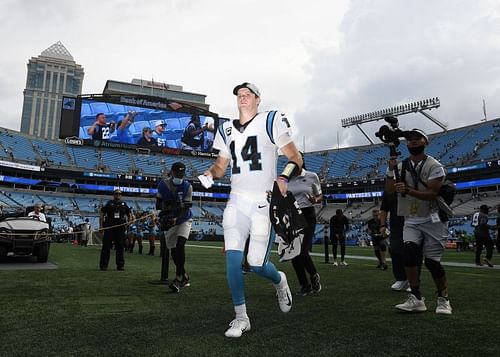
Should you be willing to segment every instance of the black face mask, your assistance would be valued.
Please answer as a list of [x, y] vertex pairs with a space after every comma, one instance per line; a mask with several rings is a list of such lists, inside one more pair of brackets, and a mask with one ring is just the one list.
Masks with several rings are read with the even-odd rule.
[[423, 144], [422, 146], [412, 147], [413, 148], [408, 148], [408, 152], [409, 151], [411, 155], [415, 156], [420, 154], [424, 152], [425, 147]]

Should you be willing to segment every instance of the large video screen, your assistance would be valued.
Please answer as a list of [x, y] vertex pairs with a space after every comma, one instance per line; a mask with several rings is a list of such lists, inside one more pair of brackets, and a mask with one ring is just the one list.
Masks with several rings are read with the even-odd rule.
[[[78, 120], [78, 133], [71, 133], [86, 144], [96, 146], [126, 148], [143, 148], [158, 151], [171, 152], [168, 150], [177, 150], [191, 154], [211, 153], [215, 133], [218, 123], [218, 116], [213, 113], [182, 103], [168, 101], [164, 99], [126, 96], [100, 96], [96, 95], [73, 98], [63, 98], [63, 109], [62, 120]], [[61, 133], [61, 138], [68, 137], [68, 133]], [[74, 112], [72, 116], [67, 113], [72, 111]]]

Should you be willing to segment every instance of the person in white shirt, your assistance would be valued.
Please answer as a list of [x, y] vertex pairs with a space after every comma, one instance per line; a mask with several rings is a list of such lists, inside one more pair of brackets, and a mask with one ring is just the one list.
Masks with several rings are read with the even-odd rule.
[[[258, 275], [272, 281], [277, 292], [280, 309], [284, 312], [290, 311], [292, 304], [292, 298], [285, 274], [279, 271], [269, 259], [272, 242], [270, 234], [271, 228], [267, 191], [272, 189], [276, 180], [282, 195], [286, 195], [289, 178], [300, 174], [302, 167], [302, 158], [291, 137], [290, 124], [285, 114], [277, 111], [259, 112], [258, 107], [261, 101], [260, 92], [254, 84], [246, 82], [235, 87], [233, 93], [237, 98], [239, 113], [239, 119], [227, 121], [218, 128], [213, 147], [219, 151], [217, 161], [203, 174], [211, 178], [219, 178], [223, 177], [227, 167], [231, 166], [231, 193], [223, 217], [227, 278], [232, 297], [236, 317], [231, 323], [224, 336], [237, 338], [250, 329], [250, 321], [246, 311], [243, 274], [241, 269], [246, 241], [249, 239], [247, 259], [252, 271]], [[282, 173], [277, 177], [278, 148], [282, 151], [289, 161]]]
[[30, 212], [29, 211], [28, 217], [34, 217], [32, 218], [37, 219], [40, 221], [47, 222], [45, 214], [42, 211], [41, 213], [42, 207], [43, 206], [39, 203], [37, 203], [36, 205], [35, 203], [34, 210]]

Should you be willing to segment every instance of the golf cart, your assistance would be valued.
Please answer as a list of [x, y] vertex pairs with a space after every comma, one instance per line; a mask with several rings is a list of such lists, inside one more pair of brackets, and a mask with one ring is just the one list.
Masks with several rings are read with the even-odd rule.
[[42, 263], [47, 262], [50, 246], [49, 223], [30, 217], [26, 217], [24, 210], [21, 212], [13, 213], [0, 216], [0, 261], [4, 261], [9, 253], [20, 256], [27, 256], [29, 255], [36, 256], [38, 262]]

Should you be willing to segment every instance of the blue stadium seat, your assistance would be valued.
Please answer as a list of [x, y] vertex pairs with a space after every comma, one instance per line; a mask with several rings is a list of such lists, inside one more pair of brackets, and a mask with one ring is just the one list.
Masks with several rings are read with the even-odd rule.
[[167, 140], [166, 142], [166, 146], [170, 148], [179, 148], [178, 144], [176, 140]]
[[81, 136], [80, 137], [84, 139], [90, 139], [91, 137], [88, 133], [88, 129], [90, 126], [90, 125], [88, 126], [80, 127], [83, 131], [83, 135]]
[[184, 129], [187, 125], [188, 125], [191, 120], [191, 117], [183, 117], [179, 118], [181, 128], [182, 128], [183, 131]]
[[110, 113], [114, 113], [116, 115], [124, 115], [128, 112], [127, 111], [124, 105], [119, 104], [107, 103], [108, 109]]
[[90, 106], [93, 114], [94, 114], [94, 116], [100, 113], [108, 114], [109, 113], [109, 109], [106, 103], [98, 102], [90, 102]]

